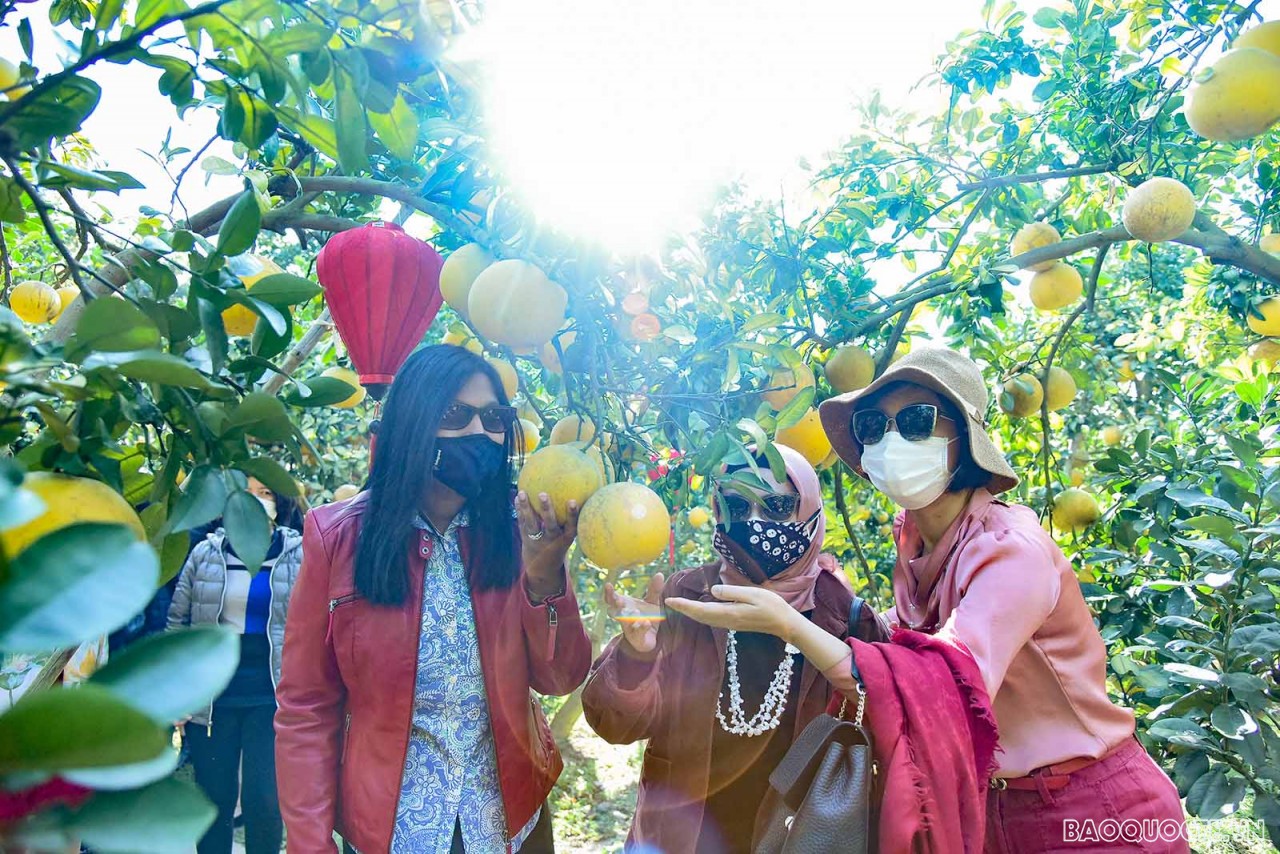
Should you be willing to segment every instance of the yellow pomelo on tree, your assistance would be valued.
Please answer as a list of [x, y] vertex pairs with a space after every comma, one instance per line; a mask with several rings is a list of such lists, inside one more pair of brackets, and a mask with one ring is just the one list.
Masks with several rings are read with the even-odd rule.
[[1254, 48], [1261, 49], [1280, 57], [1280, 20], [1263, 23], [1241, 34], [1232, 45], [1233, 48]]
[[549, 440], [551, 444], [561, 444], [576, 443], [589, 444], [594, 440], [598, 432], [593, 420], [574, 413], [567, 415], [555, 423], [552, 428]]
[[501, 380], [503, 388], [508, 400], [514, 400], [519, 391], [519, 379], [515, 368], [511, 363], [503, 359], [491, 357], [485, 359], [497, 372]]
[[517, 405], [517, 414], [519, 418], [530, 422], [540, 429], [543, 424], [543, 420], [537, 410], [528, 399], [522, 399]]
[[999, 405], [1004, 412], [1015, 417], [1027, 417], [1040, 411], [1044, 393], [1041, 384], [1035, 376], [1029, 373], [1024, 373], [1005, 381], [999, 399]]
[[0, 532], [0, 544], [9, 558], [14, 557], [42, 536], [73, 524], [88, 523], [120, 524], [129, 527], [140, 540], [146, 540], [146, 534], [139, 516], [123, 497], [104, 483], [86, 478], [47, 472], [34, 472], [27, 475], [22, 486], [39, 497], [46, 508], [40, 516], [22, 525]]
[[828, 382], [837, 393], [847, 393], [866, 387], [874, 379], [875, 369], [875, 360], [865, 348], [854, 346], [840, 347], [824, 366], [824, 373]]
[[592, 445], [585, 449], [584, 453], [590, 459], [600, 472], [602, 484], [608, 485], [616, 480], [615, 466], [612, 460], [604, 450], [598, 445]]
[[1247, 354], [1250, 361], [1259, 363], [1269, 370], [1274, 369], [1280, 362], [1280, 341], [1265, 339], [1255, 343], [1248, 349]]
[[344, 484], [335, 489], [333, 496], [333, 501], [335, 502], [348, 500], [358, 495], [360, 491], [360, 487], [354, 484]]
[[1184, 106], [1184, 112], [1191, 129], [1204, 138], [1216, 141], [1236, 141], [1250, 139], [1263, 133], [1280, 118], [1280, 57], [1258, 47], [1243, 47], [1228, 51], [1211, 67], [1196, 73], [1194, 85], [1189, 89]]
[[[1269, 337], [1280, 337], [1280, 297], [1270, 297], [1257, 304], [1249, 313], [1247, 319], [1249, 328], [1255, 333]], [[1255, 312], [1261, 316], [1255, 316]]]
[[689, 523], [692, 527], [699, 528], [706, 526], [712, 517], [711, 511], [702, 506], [696, 506], [688, 511], [687, 518]]
[[763, 393], [764, 399], [776, 410], [781, 410], [804, 389], [815, 385], [815, 380], [813, 372], [806, 364], [794, 371], [787, 368], [781, 368], [773, 371], [769, 378], [767, 387], [776, 390]]
[[332, 367], [322, 372], [322, 376], [333, 378], [348, 384], [355, 389], [351, 396], [337, 403], [333, 404], [334, 408], [347, 409], [355, 407], [365, 399], [367, 391], [360, 383], [357, 373], [349, 368], [341, 367]]
[[462, 331], [457, 331], [450, 329], [442, 338], [441, 344], [461, 347], [480, 356], [484, 353], [484, 348], [481, 342], [476, 338]]
[[6, 59], [0, 58], [0, 99], [6, 98], [11, 101], [15, 101], [26, 95], [31, 89], [30, 85], [14, 86], [21, 80], [20, 67]]
[[[1061, 236], [1055, 228], [1047, 223], [1041, 222], [1033, 222], [1023, 226], [1015, 235], [1010, 244], [1010, 255], [1015, 257], [1033, 250], [1061, 242]], [[1054, 260], [1050, 260], [1034, 264], [1030, 264], [1023, 268], [1035, 271], [1042, 271], [1050, 268], [1058, 262]]]
[[78, 287], [74, 285], [65, 285], [56, 289], [60, 304], [57, 313], [51, 321], [55, 323], [59, 320], [64, 312], [76, 298], [80, 296], [80, 292]]
[[1153, 243], [1171, 240], [1181, 236], [1190, 228], [1196, 214], [1196, 203], [1191, 191], [1185, 184], [1169, 177], [1153, 177], [1129, 192], [1122, 209], [1122, 221], [1129, 234], [1142, 241]]
[[538, 425], [524, 418], [520, 418], [519, 421], [522, 452], [527, 455], [532, 453], [537, 449], [541, 442], [540, 429]]
[[1079, 469], [1072, 469], [1069, 476], [1069, 480], [1072, 486], [1077, 487], [1081, 486], [1085, 480], [1083, 471]]
[[834, 465], [839, 461], [839, 457], [836, 451], [833, 449], [829, 455], [816, 467], [820, 471], [828, 469]]
[[[228, 269], [240, 278], [247, 292], [259, 281], [269, 276], [285, 272], [275, 262], [268, 258], [256, 255], [244, 255], [228, 260]], [[259, 316], [246, 306], [235, 304], [222, 312], [223, 324], [228, 336], [235, 337], [250, 337], [253, 333]]]
[[1036, 273], [1032, 278], [1029, 289], [1032, 303], [1039, 311], [1052, 311], [1062, 308], [1079, 300], [1083, 293], [1083, 280], [1076, 267], [1060, 262], [1056, 262], [1049, 269]]
[[1280, 233], [1273, 233], [1262, 237], [1259, 243], [1259, 248], [1263, 251], [1280, 256]]
[[787, 446], [800, 453], [816, 469], [834, 450], [822, 426], [817, 408], [810, 408], [796, 424], [777, 430], [775, 439], [779, 443]]
[[559, 521], [563, 523], [568, 519], [568, 502], [572, 500], [576, 502], [580, 510], [584, 510], [587, 500], [603, 486], [600, 472], [596, 465], [586, 454], [574, 447], [562, 445], [550, 445], [531, 454], [526, 460], [520, 472], [517, 484], [519, 489], [527, 494], [531, 503], [535, 508], [540, 506], [540, 495], [544, 493], [548, 495]]
[[53, 286], [37, 280], [27, 280], [14, 285], [9, 294], [9, 308], [24, 322], [38, 324], [51, 322], [61, 311], [61, 300]]
[[568, 295], [561, 286], [552, 281], [537, 267], [527, 262], [513, 259], [496, 262], [481, 272], [472, 285], [468, 301], [469, 318], [479, 333], [491, 341], [520, 350], [539, 347], [550, 340], [564, 323]]
[[558, 341], [561, 351], [567, 353], [577, 339], [577, 332], [571, 330], [560, 333], [540, 348], [539, 359], [545, 369], [554, 374], [561, 374], [563, 370], [560, 354], [555, 348]]
[[481, 245], [472, 243], [459, 248], [447, 257], [440, 271], [440, 289], [445, 302], [463, 317], [468, 317], [468, 306], [470, 291], [477, 277], [494, 262], [494, 258]]
[[1054, 526], [1069, 530], [1077, 530], [1087, 527], [1101, 518], [1101, 510], [1097, 500], [1083, 489], [1072, 487], [1059, 493], [1054, 497], [1052, 515]]
[[1123, 440], [1123, 432], [1117, 425], [1110, 425], [1103, 429], [1101, 436], [1104, 445], [1109, 446], [1118, 446]]
[[621, 482], [602, 487], [586, 503], [579, 518], [578, 543], [584, 554], [592, 563], [605, 569], [619, 569], [647, 564], [659, 558], [667, 550], [670, 540], [670, 515], [662, 499], [648, 487], [630, 482]]
[[1058, 411], [1068, 406], [1072, 401], [1077, 393], [1077, 385], [1071, 374], [1063, 368], [1052, 366], [1049, 371], [1045, 393], [1050, 411]]

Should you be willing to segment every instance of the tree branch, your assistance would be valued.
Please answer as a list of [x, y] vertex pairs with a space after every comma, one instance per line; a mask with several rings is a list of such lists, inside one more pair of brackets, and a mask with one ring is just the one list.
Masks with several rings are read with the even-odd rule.
[[980, 189], [990, 189], [1028, 183], [1037, 183], [1051, 180], [1110, 173], [1117, 167], [1112, 164], [1080, 167], [1068, 169], [1000, 176], [959, 184], [958, 191], [970, 191]]
[[841, 518], [848, 537], [854, 549], [861, 566], [873, 599], [878, 601], [880, 596], [877, 581], [855, 533], [847, 504], [844, 488], [843, 463], [837, 462], [834, 473], [833, 491], [837, 510]]
[[293, 373], [328, 334], [333, 325], [327, 306], [310, 326], [305, 334], [289, 352], [275, 373], [263, 384], [262, 391], [274, 395], [281, 389]]
[[1052, 534], [1053, 523], [1051, 510], [1053, 497], [1052, 483], [1050, 473], [1051, 463], [1051, 436], [1049, 420], [1049, 403], [1048, 392], [1050, 371], [1062, 344], [1071, 327], [1082, 314], [1093, 306], [1101, 271], [1110, 248], [1111, 244], [1105, 244], [1098, 249], [1087, 285], [1086, 296], [1068, 317], [1059, 330], [1052, 344], [1039, 379], [1044, 392], [1041, 404], [1042, 450], [1045, 487], [1045, 509]]

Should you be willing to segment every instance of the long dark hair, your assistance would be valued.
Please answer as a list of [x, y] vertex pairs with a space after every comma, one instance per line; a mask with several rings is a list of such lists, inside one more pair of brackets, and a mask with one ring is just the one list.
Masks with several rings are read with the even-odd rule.
[[[500, 376], [483, 358], [460, 347], [440, 345], [421, 348], [408, 358], [391, 387], [376, 436], [376, 451], [367, 487], [369, 495], [356, 550], [354, 578], [357, 591], [375, 605], [401, 605], [409, 587], [408, 552], [416, 535], [413, 525], [422, 497], [431, 486], [440, 418], [465, 384], [478, 373], [489, 379], [501, 404], [509, 405]], [[469, 545], [476, 553], [471, 584], [480, 589], [509, 588], [519, 576], [515, 537], [511, 465], [509, 461], [467, 508], [470, 516]], [[508, 462], [516, 445], [514, 428], [504, 439]]]

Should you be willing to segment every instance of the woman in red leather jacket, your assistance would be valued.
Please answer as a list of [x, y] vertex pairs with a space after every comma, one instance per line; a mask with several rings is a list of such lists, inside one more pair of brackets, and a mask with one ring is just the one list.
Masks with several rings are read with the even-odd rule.
[[420, 350], [407, 361], [390, 389], [367, 491], [309, 513], [304, 529], [302, 566], [288, 616], [276, 720], [277, 777], [289, 852], [335, 852], [334, 830], [357, 852], [538, 852], [554, 850], [546, 799], [563, 767], [534, 692], [567, 695], [586, 678], [592, 654], [563, 558], [576, 533], [577, 507], [562, 526], [545, 496], [512, 495], [510, 459], [516, 443], [516, 417], [497, 374], [481, 357], [447, 344]]

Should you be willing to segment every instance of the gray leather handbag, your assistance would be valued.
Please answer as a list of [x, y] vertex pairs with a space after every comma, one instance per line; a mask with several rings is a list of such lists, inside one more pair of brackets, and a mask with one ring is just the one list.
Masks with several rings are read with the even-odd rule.
[[[835, 851], [845, 854], [864, 854], [877, 850], [876, 839], [879, 796], [871, 735], [862, 725], [866, 696], [854, 663], [854, 675], [859, 687], [854, 720], [845, 720], [849, 698], [843, 700], [838, 716], [820, 715], [805, 727], [772, 774], [756, 821], [752, 847], [754, 854], [824, 854]], [[849, 636], [870, 642], [883, 642], [889, 639], [889, 626], [857, 596], [850, 609]]]

